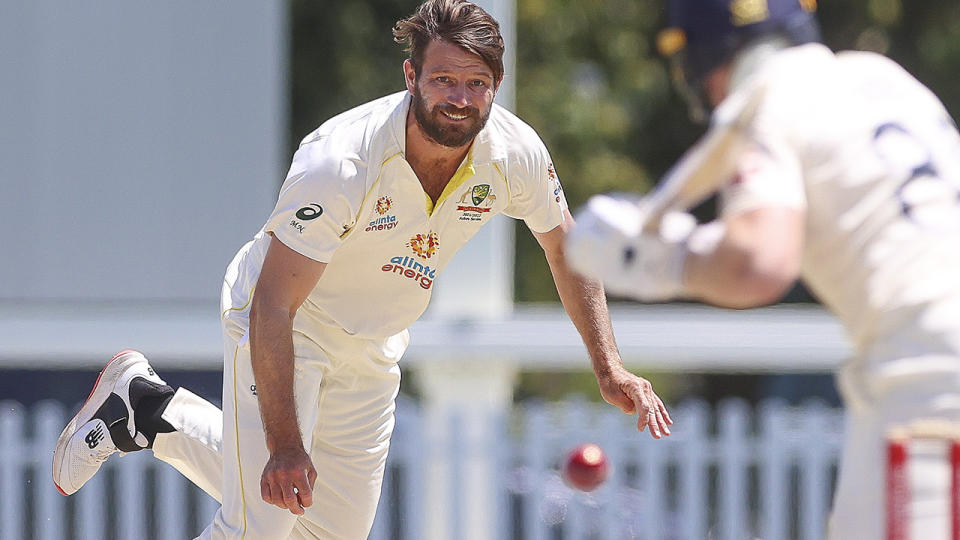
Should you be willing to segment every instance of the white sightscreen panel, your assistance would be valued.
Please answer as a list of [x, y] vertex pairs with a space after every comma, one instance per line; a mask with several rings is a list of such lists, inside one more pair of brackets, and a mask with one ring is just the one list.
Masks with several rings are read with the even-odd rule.
[[284, 148], [286, 107], [285, 54], [285, 4], [282, 0], [206, 1], [184, 0], [99, 0], [91, 3], [62, 0], [11, 1], [0, 7], [0, 228], [0, 299], [212, 299], [218, 297], [223, 270], [237, 248], [257, 231], [272, 208], [287, 159]]

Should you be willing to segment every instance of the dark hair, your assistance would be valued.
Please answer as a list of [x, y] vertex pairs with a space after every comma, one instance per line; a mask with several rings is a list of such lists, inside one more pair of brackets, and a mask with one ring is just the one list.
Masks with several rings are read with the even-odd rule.
[[424, 50], [431, 41], [440, 40], [456, 45], [469, 52], [480, 56], [493, 72], [496, 85], [502, 80], [504, 69], [503, 65], [504, 43], [497, 21], [476, 4], [465, 0], [426, 0], [414, 14], [397, 22], [393, 29], [394, 40], [404, 45], [417, 75], [419, 76], [423, 61]]

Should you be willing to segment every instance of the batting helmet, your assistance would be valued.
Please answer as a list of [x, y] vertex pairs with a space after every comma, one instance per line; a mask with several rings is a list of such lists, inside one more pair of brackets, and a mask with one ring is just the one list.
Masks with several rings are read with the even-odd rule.
[[702, 97], [704, 80], [711, 71], [729, 61], [745, 46], [760, 38], [774, 36], [784, 39], [789, 46], [820, 41], [819, 26], [814, 16], [817, 0], [668, 0], [668, 27], [659, 33], [657, 44], [659, 52], [674, 62], [674, 77], [689, 89], [680, 88]]

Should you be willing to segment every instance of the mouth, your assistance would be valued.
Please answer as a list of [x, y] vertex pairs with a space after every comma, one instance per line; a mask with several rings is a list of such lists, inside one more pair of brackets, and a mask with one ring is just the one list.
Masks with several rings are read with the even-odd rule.
[[470, 115], [465, 113], [456, 113], [448, 111], [440, 110], [441, 114], [447, 118], [454, 121], [462, 121], [470, 117]]

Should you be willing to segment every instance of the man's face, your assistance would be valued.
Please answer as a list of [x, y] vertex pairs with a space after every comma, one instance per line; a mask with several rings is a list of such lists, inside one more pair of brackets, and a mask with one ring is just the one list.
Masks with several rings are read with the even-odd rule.
[[420, 74], [416, 75], [409, 60], [404, 64], [407, 86], [413, 97], [412, 106], [416, 120], [421, 131], [436, 143], [449, 147], [461, 147], [470, 143], [483, 127], [489, 116], [496, 91], [493, 72], [480, 56], [470, 53], [455, 45], [440, 41], [433, 41], [425, 49]]

